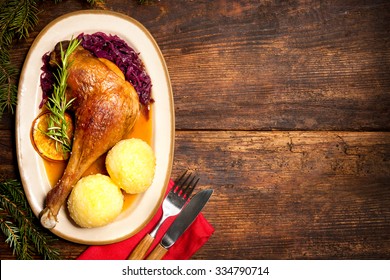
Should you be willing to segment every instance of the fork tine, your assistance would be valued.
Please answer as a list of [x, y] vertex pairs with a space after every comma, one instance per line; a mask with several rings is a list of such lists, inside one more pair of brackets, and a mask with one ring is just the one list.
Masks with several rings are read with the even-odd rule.
[[[188, 170], [185, 170], [181, 176], [176, 181], [171, 191], [178, 195], [178, 196], [183, 198], [187, 195], [186, 199], [191, 194], [194, 187], [193, 185], [192, 187], [193, 181], [194, 181], [196, 177], [191, 175], [193, 174], [191, 173], [190, 172], [187, 176]], [[197, 181], [195, 184], [196, 185]]]
[[191, 180], [191, 181], [186, 189], [185, 189], [183, 194], [184, 194], [186, 199], [190, 199], [189, 198], [194, 190], [199, 181], [199, 179], [198, 177], [192, 185], [190, 184], [194, 181], [195, 177]]
[[180, 191], [183, 186], [188, 178], [188, 177], [185, 178], [186, 173], [187, 175], [188, 170], [185, 170], [180, 176], [179, 178], [174, 181], [174, 185], [171, 191], [171, 192], [175, 192], [175, 193]]
[[192, 176], [192, 175], [190, 172], [184, 179], [184, 181], [180, 184], [179, 189], [182, 190], [186, 189], [188, 187], [188, 183], [189, 185], [193, 179], [190, 180], [190, 179]]
[[[195, 175], [191, 178], [191, 173], [186, 179], [185, 183], [187, 183], [187, 184], [180, 189], [179, 192], [180, 192], [179, 195], [180, 196], [186, 200], [190, 199], [189, 198], [189, 197], [193, 191], [199, 180], [199, 177], [197, 180]], [[188, 183], [187, 182], [190, 177], [191, 179]]]

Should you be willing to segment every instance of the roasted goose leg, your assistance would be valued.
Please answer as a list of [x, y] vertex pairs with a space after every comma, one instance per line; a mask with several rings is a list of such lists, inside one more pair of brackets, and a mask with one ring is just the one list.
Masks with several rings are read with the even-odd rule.
[[139, 103], [138, 96], [132, 85], [120, 77], [103, 63], [82, 47], [78, 47], [71, 55], [68, 81], [67, 99], [76, 98], [71, 108], [74, 112], [75, 118], [75, 127], [72, 151], [66, 168], [62, 177], [56, 185], [48, 192], [45, 203], [45, 208], [41, 211], [40, 219], [43, 226], [47, 228], [52, 228], [56, 226], [58, 212], [66, 200], [73, 187], [83, 174], [99, 157], [105, 153], [125, 136], [133, 126], [139, 114]]

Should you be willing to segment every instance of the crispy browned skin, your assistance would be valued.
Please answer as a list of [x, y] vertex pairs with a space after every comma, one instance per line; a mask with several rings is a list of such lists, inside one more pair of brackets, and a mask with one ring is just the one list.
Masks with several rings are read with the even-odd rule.
[[83, 174], [93, 163], [126, 135], [133, 126], [139, 114], [139, 105], [138, 96], [132, 85], [125, 81], [113, 72], [107, 66], [81, 47], [77, 48], [70, 57], [71, 65], [69, 70], [67, 98], [76, 98], [72, 106], [75, 114], [75, 128], [72, 151], [68, 164], [61, 179], [47, 195], [45, 208], [41, 213], [41, 224], [49, 229], [57, 224], [57, 215], [61, 207], [66, 200], [76, 182], [80, 179]]

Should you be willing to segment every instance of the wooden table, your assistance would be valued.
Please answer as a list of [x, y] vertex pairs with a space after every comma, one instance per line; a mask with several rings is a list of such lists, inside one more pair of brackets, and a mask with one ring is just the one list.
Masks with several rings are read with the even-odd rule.
[[[159, 44], [169, 69], [174, 95], [176, 122], [175, 153], [172, 177], [176, 176], [185, 168], [196, 170], [202, 177], [199, 189], [212, 188], [216, 191], [202, 213], [215, 228], [215, 233], [192, 259], [390, 259], [390, 1], [248, 1], [244, 0], [198, 1], [157, 1], [147, 5], [138, 5], [136, 1], [106, 0], [106, 8], [129, 15], [147, 27]], [[21, 68], [30, 45], [41, 29], [52, 20], [65, 13], [90, 8], [85, 1], [68, 0], [55, 5], [52, 1], [40, 2], [40, 21], [28, 39], [15, 42], [11, 61]], [[0, 172], [7, 178], [18, 178], [14, 134], [14, 115], [5, 113], [1, 121]], [[63, 259], [74, 259], [87, 247], [60, 240], [57, 245]], [[0, 259], [13, 259], [12, 252], [0, 236]]]

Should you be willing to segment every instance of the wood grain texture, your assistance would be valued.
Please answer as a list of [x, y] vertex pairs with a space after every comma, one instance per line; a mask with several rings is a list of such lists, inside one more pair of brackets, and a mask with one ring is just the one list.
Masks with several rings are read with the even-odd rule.
[[[388, 97], [390, 56], [389, 49], [389, 3], [359, 4], [358, 1], [336, 5], [333, 1], [287, 1], [277, 4], [267, 1], [214, 1], [206, 4], [192, 16], [187, 15], [189, 7], [179, 4], [175, 7], [168, 7], [167, 16], [176, 17], [166, 22], [173, 35], [169, 41], [163, 39], [161, 44], [170, 69], [176, 102], [181, 105], [176, 108], [178, 129], [271, 130], [388, 130], [390, 106]], [[195, 114], [197, 119], [188, 122]]]
[[[209, 241], [194, 255], [193, 259], [390, 259], [390, 94], [390, 2], [385, 0], [309, 1], [294, 0], [288, 1], [221, 0], [211, 1], [156, 1], [147, 5], [138, 5], [136, 1], [106, 0], [106, 8], [129, 15], [142, 23], [156, 39], [165, 58], [171, 79], [174, 96], [176, 130], [174, 162], [172, 177], [178, 176], [185, 168], [196, 170], [201, 177], [199, 188], [214, 188], [214, 194], [202, 212], [216, 229]], [[50, 21], [63, 14], [89, 8], [83, 1], [69, 0], [54, 5], [51, 0], [40, 2], [41, 15], [38, 25], [27, 40], [16, 41], [11, 54], [12, 62], [20, 68], [35, 37]], [[15, 151], [13, 114], [5, 114], [0, 123], [0, 171], [4, 177], [18, 178]], [[59, 240], [57, 244], [63, 259], [75, 259], [87, 246]], [[0, 259], [13, 259], [12, 252], [4, 242], [4, 237], [0, 234]]]
[[389, 240], [390, 198], [390, 133], [315, 132], [183, 132], [177, 133], [175, 170], [187, 168], [197, 169], [201, 176], [200, 186], [206, 188], [214, 188], [214, 195], [203, 212], [216, 229], [215, 234], [195, 258], [228, 259], [249, 259], [360, 258], [386, 258], [390, 252]]
[[16, 150], [14, 138], [14, 133], [9, 130], [0, 130], [0, 140], [1, 138], [0, 147], [0, 178], [16, 178], [18, 175], [18, 169], [16, 155]]
[[147, 257], [146, 260], [161, 260], [168, 251], [168, 250], [159, 244], [158, 244]]
[[[390, 52], [389, 43], [390, 3], [386, 1], [285, 1], [279, 4], [268, 1], [181, 1], [156, 3], [140, 7], [130, 1], [107, 1], [107, 9], [125, 13], [138, 20], [149, 29], [159, 45], [165, 57], [172, 81], [175, 98], [177, 120], [176, 125], [178, 129], [275, 130], [390, 130], [390, 102], [388, 97], [390, 84]], [[42, 4], [43, 14], [36, 30], [27, 43], [16, 47], [12, 59], [21, 65], [29, 46], [37, 32], [56, 17], [69, 12], [85, 8], [76, 1], [67, 1], [56, 6], [46, 2]]]
[[128, 258], [128, 260], [143, 260], [147, 253], [154, 240], [154, 236], [153, 238], [150, 234], [146, 234], [142, 240], [141, 238], [141, 240], [133, 250]]

